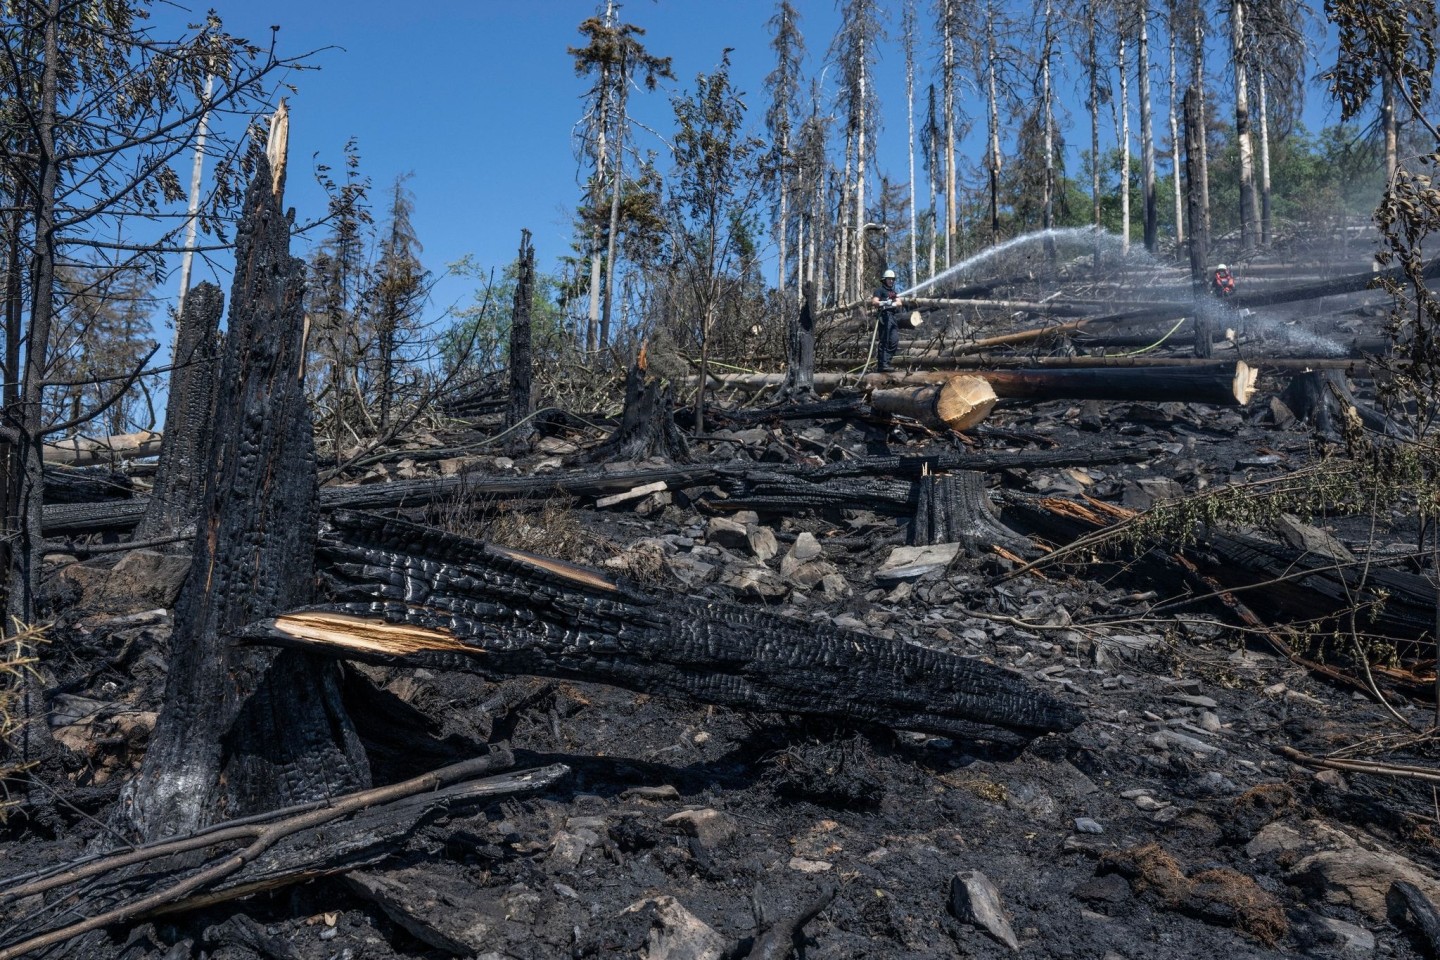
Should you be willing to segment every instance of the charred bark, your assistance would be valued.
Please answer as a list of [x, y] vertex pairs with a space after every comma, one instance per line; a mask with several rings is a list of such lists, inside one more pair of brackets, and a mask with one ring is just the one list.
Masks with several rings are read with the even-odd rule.
[[302, 328], [304, 262], [289, 253], [289, 224], [271, 187], [269, 165], [261, 161], [246, 196], [237, 245], [229, 327], [216, 400], [213, 446], [206, 467], [203, 498], [190, 575], [178, 600], [164, 703], [138, 779], [130, 787], [121, 815], [141, 838], [188, 832], [220, 818], [222, 810], [233, 816], [348, 792], [369, 784], [363, 753], [341, 705], [336, 665], [300, 654], [237, 647], [234, 636], [248, 623], [309, 602], [312, 595], [317, 512], [317, 486], [310, 410], [300, 375], [304, 352]]
[[44, 470], [46, 504], [87, 504], [130, 499], [133, 495], [134, 485], [131, 477], [124, 473], [106, 468], [73, 468], [48, 466]]
[[642, 347], [641, 354], [627, 375], [625, 404], [620, 424], [610, 438], [592, 451], [587, 459], [593, 462], [636, 461], [655, 457], [674, 462], [687, 462], [690, 458], [689, 447], [684, 434], [676, 424], [673, 413], [673, 386], [647, 376], [645, 351]]
[[213, 283], [200, 283], [186, 294], [183, 312], [177, 320], [174, 365], [170, 378], [164, 432], [153, 491], [136, 535], [141, 539], [155, 539], [175, 535], [193, 528], [200, 507], [205, 471], [209, 459], [221, 342], [218, 327], [223, 307], [223, 294]]
[[1069, 729], [1081, 720], [1078, 710], [1037, 690], [1019, 676], [986, 663], [916, 646], [704, 599], [647, 592], [587, 569], [491, 546], [400, 521], [347, 512], [334, 518], [335, 532], [321, 540], [321, 555], [334, 604], [284, 614], [252, 628], [255, 639], [371, 662], [466, 670], [487, 675], [529, 674], [606, 683], [648, 693], [682, 697], [747, 710], [796, 713], [953, 735], [969, 735], [977, 723], [1030, 733]]
[[1216, 364], [1212, 367], [1162, 367], [1047, 369], [1024, 369], [981, 371], [977, 373], [988, 381], [998, 397], [1013, 399], [1095, 399], [1099, 400], [1202, 403], [1229, 406], [1247, 405], [1255, 389], [1256, 372], [1243, 362]]
[[535, 431], [530, 418], [535, 410], [533, 383], [533, 371], [531, 313], [534, 277], [534, 251], [528, 230], [523, 230], [518, 257], [518, 272], [511, 323], [509, 368], [510, 378], [509, 399], [505, 424], [509, 436], [507, 447], [514, 453], [528, 448], [528, 441]]
[[814, 395], [815, 329], [814, 303], [815, 287], [814, 281], [807, 281], [804, 286], [804, 296], [796, 320], [787, 327], [787, 365], [784, 383], [780, 391], [781, 397], [790, 402], [812, 399]]
[[924, 476], [920, 479], [917, 494], [917, 508], [910, 538], [912, 546], [942, 543], [961, 543], [969, 557], [989, 553], [992, 546], [997, 545], [1023, 555], [1036, 553], [1029, 540], [1004, 526], [989, 499], [982, 474], [969, 471], [959, 471], [954, 473]]

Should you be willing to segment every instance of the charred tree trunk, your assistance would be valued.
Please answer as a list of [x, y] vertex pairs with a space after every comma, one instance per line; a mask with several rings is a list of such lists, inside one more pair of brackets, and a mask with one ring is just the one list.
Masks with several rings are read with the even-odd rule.
[[[534, 251], [528, 230], [523, 230], [518, 257], [518, 273], [514, 301], [510, 334], [510, 355], [509, 359], [510, 389], [505, 425], [510, 434], [507, 446], [517, 452], [526, 448], [529, 440], [535, 431], [530, 418], [536, 409], [534, 399], [531, 314], [534, 276]], [[608, 323], [609, 300], [607, 291], [606, 318]]]
[[787, 365], [785, 381], [780, 392], [782, 397], [791, 402], [813, 398], [814, 394], [815, 326], [815, 283], [807, 280], [804, 285], [804, 296], [795, 322], [787, 327]]
[[1047, 369], [1021, 369], [976, 371], [989, 382], [998, 397], [1016, 399], [1090, 399], [1134, 401], [1207, 403], [1228, 406], [1247, 405], [1254, 391], [1257, 372], [1243, 362], [1218, 363], [1213, 367], [1164, 367]]
[[322, 555], [336, 605], [284, 614], [254, 628], [255, 637], [341, 657], [496, 674], [534, 674], [590, 681], [750, 710], [797, 713], [954, 735], [970, 735], [979, 723], [1030, 733], [1073, 728], [1081, 719], [1077, 710], [1039, 691], [1017, 675], [982, 662], [917, 646], [689, 596], [648, 594], [590, 570], [490, 546], [399, 521], [348, 513], [336, 517], [337, 536], [322, 540]]
[[1202, 145], [1205, 134], [1201, 119], [1200, 96], [1193, 85], [1186, 93], [1184, 103], [1187, 181], [1187, 213], [1190, 224], [1189, 252], [1195, 308], [1193, 350], [1197, 358], [1211, 358], [1214, 329], [1206, 292], [1209, 231], [1204, 205], [1204, 173], [1202, 165]]
[[962, 543], [968, 556], [980, 556], [996, 545], [1027, 555], [1036, 552], [1029, 540], [1004, 526], [989, 499], [982, 474], [971, 471], [959, 471], [954, 473], [923, 476], [919, 482], [917, 508], [909, 539], [913, 546], [943, 543]]
[[136, 539], [147, 540], [176, 535], [193, 528], [200, 508], [205, 472], [209, 465], [221, 340], [217, 331], [223, 307], [223, 296], [219, 288], [208, 282], [199, 284], [187, 293], [177, 324], [174, 356], [176, 365], [170, 376], [165, 425], [154, 487], [144, 517], [137, 530]]
[[318, 511], [311, 413], [300, 375], [304, 351], [302, 328], [304, 262], [289, 253], [289, 223], [272, 188], [269, 164], [261, 160], [246, 196], [237, 243], [229, 329], [216, 400], [213, 446], [209, 457], [190, 575], [179, 598], [164, 703], [139, 776], [129, 788], [120, 815], [145, 839], [187, 832], [219, 819], [340, 794], [368, 785], [369, 774], [361, 748], [339, 700], [338, 670], [333, 663], [299, 654], [238, 647], [236, 635], [249, 623], [311, 601]]
[[646, 376], [647, 363], [644, 347], [627, 376], [625, 402], [620, 425], [610, 438], [592, 452], [590, 459], [595, 462], [645, 459], [655, 457], [685, 463], [689, 458], [689, 447], [684, 435], [675, 422], [673, 414], [673, 387]]

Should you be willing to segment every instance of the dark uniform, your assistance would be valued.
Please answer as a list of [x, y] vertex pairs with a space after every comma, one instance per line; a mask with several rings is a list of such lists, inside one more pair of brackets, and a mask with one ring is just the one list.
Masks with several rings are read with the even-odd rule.
[[898, 322], [901, 300], [895, 287], [895, 279], [886, 277], [872, 295], [879, 303], [876, 340], [878, 353], [878, 372], [887, 372], [891, 370], [891, 361], [899, 346], [900, 336]]

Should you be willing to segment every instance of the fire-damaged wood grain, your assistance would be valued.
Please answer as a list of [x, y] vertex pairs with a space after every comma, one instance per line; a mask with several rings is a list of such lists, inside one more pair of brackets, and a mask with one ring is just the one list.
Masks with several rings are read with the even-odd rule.
[[399, 657], [427, 651], [444, 651], [475, 652], [446, 631], [426, 628], [327, 611], [316, 610], [291, 613], [273, 619], [273, 629], [299, 641], [324, 647], [332, 647], [340, 651], [372, 651], [378, 654]]
[[[508, 556], [481, 543], [401, 521], [343, 512], [320, 545], [321, 568], [336, 604], [283, 614], [252, 626], [250, 637], [356, 659], [497, 674], [525, 674], [584, 680], [744, 709], [817, 715], [951, 735], [970, 735], [976, 722], [1030, 733], [1070, 729], [1082, 720], [1078, 710], [1035, 688], [1017, 674], [977, 660], [821, 624], [793, 620], [748, 607], [644, 590], [620, 581], [593, 585]], [[318, 640], [304, 636], [303, 624], [323, 624]]]

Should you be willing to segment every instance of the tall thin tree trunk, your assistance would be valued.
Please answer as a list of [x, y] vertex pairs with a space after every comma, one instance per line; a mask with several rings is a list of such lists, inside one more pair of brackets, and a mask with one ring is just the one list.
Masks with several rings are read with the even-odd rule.
[[[1045, 4], [1041, 70], [1042, 78], [1042, 112], [1044, 152], [1044, 177], [1042, 226], [1047, 232], [1054, 228], [1054, 194], [1055, 188], [1053, 112], [1050, 63], [1051, 57], [1053, 3], [1047, 0]], [[1047, 236], [1045, 246], [1048, 260], [1054, 258], [1056, 250], [1052, 237]]]
[[615, 134], [612, 149], [612, 188], [605, 265], [604, 294], [603, 306], [599, 330], [599, 346], [603, 349], [609, 341], [615, 282], [621, 200], [623, 189], [624, 166], [623, 157], [623, 137], [626, 118], [627, 76], [623, 57], [618, 69], [615, 117]]
[[955, 161], [955, 131], [954, 127], [955, 97], [954, 89], [956, 64], [955, 59], [954, 15], [953, 6], [956, 0], [942, 0], [942, 95], [945, 184], [945, 233], [944, 242], [945, 264], [947, 268], [954, 263], [952, 246], [957, 227], [957, 195]]
[[1171, 139], [1171, 151], [1176, 251], [1178, 257], [1185, 240], [1181, 169], [1181, 147], [1178, 120], [1179, 111], [1177, 77], [1176, 8], [1175, 0], [1170, 0], [1168, 40], [1169, 72], [1169, 123]]
[[928, 121], [927, 128], [930, 134], [928, 154], [931, 164], [927, 180], [929, 196], [930, 227], [932, 232], [929, 245], [928, 276], [933, 278], [938, 272], [938, 259], [940, 243], [940, 226], [938, 200], [937, 169], [940, 165], [940, 159], [935, 110], [935, 89], [932, 83], [928, 90]]
[[865, 208], [866, 180], [867, 114], [868, 80], [866, 64], [865, 37], [859, 39], [858, 64], [858, 89], [856, 145], [856, 171], [855, 190], [853, 272], [851, 299], [857, 301], [861, 298], [865, 274], [866, 233], [867, 213]]
[[1120, 185], [1122, 251], [1128, 254], [1131, 240], [1130, 205], [1130, 149], [1131, 145], [1129, 111], [1129, 95], [1126, 50], [1126, 41], [1122, 26], [1118, 39], [1118, 67], [1121, 93], [1120, 102], [1121, 124], [1121, 160]]
[[7, 425], [16, 429], [16, 506], [19, 517], [8, 580], [6, 636], [37, 622], [40, 576], [43, 556], [42, 517], [43, 493], [43, 387], [46, 374], [53, 317], [57, 259], [56, 207], [59, 178], [55, 136], [59, 91], [59, 35], [63, 0], [47, 0], [43, 16], [44, 58], [40, 81], [40, 111], [35, 123], [38, 188], [34, 196], [35, 246], [31, 267], [30, 321], [28, 326], [20, 396], [15, 417]]
[[907, 142], [910, 208], [910, 275], [909, 280], [912, 285], [918, 282], [918, 238], [917, 234], [918, 214], [918, 200], [915, 170], [914, 65], [915, 24], [914, 0], [905, 0], [904, 12], [903, 39], [906, 61]]
[[[1203, 216], [1203, 228], [1207, 241], [1212, 227], [1208, 165], [1208, 98], [1204, 77], [1205, 44], [1204, 11], [1197, 5], [1194, 18], [1194, 45], [1192, 53], [1192, 82], [1198, 96], [1196, 121], [1199, 132], [1199, 166], [1201, 203]], [[1192, 220], [1191, 231], [1196, 230], [1196, 225]]]
[[986, 11], [987, 51], [987, 125], [988, 136], [987, 163], [991, 242], [998, 243], [1000, 230], [998, 195], [1002, 156], [1000, 148], [997, 82], [997, 55], [993, 4], [987, 4]]
[[1258, 198], [1255, 186], [1255, 172], [1254, 151], [1248, 98], [1248, 68], [1249, 56], [1245, 25], [1246, 13], [1244, 0], [1231, 0], [1231, 38], [1233, 65], [1235, 77], [1235, 122], [1239, 159], [1241, 245], [1244, 252], [1252, 252], [1258, 244], [1259, 211]]
[[836, 268], [836, 296], [840, 303], [851, 297], [853, 281], [849, 273], [851, 252], [848, 246], [854, 237], [853, 227], [850, 221], [852, 213], [854, 142], [855, 131], [851, 124], [847, 129], [844, 173], [841, 186], [840, 213], [837, 235]]
[[1267, 89], [1264, 69], [1257, 71], [1257, 84], [1260, 168], [1259, 173], [1261, 228], [1261, 243], [1268, 248], [1272, 242], [1273, 230], [1271, 196], [1270, 153]]
[[1100, 115], [1099, 74], [1095, 4], [1092, 0], [1087, 6], [1086, 17], [1087, 68], [1088, 96], [1087, 105], [1091, 122], [1091, 176], [1092, 198], [1092, 224], [1095, 229], [1093, 248], [1093, 258], [1096, 268], [1100, 266], [1102, 251], [1099, 232], [1102, 222], [1100, 135]]
[[1140, 12], [1137, 51], [1137, 70], [1138, 74], [1137, 93], [1139, 101], [1142, 157], [1142, 191], [1144, 211], [1143, 228], [1145, 249], [1152, 254], [1156, 251], [1158, 228], [1158, 215], [1156, 193], [1155, 157], [1150, 90], [1148, 36], [1148, 0], [1140, 0], [1139, 8]]
[[[182, 258], [179, 293], [176, 308], [177, 318], [183, 311], [185, 299], [190, 283], [197, 227], [199, 202], [209, 118], [209, 102], [213, 92], [214, 72], [207, 72], [203, 108], [198, 122], [189, 195], [185, 236], [185, 251]], [[178, 334], [178, 328], [176, 338], [172, 343], [171, 357], [173, 361]]]

